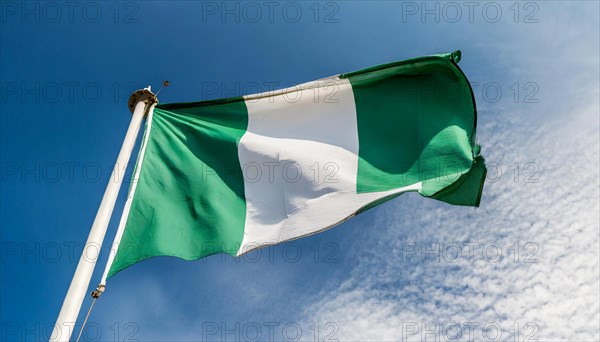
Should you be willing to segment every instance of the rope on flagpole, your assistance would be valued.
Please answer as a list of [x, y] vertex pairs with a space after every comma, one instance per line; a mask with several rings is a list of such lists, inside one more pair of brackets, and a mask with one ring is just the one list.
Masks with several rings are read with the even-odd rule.
[[85, 327], [93, 308], [96, 301], [102, 294], [104, 292], [105, 286], [103, 285], [98, 285], [97, 289], [90, 294], [94, 298], [92, 302], [84, 320], [81, 328], [77, 337], [76, 342], [79, 342]]

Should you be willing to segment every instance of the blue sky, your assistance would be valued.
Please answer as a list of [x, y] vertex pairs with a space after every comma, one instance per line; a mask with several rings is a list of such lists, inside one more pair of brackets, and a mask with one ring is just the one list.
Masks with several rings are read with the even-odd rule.
[[[599, 3], [591, 1], [511, 2], [402, 2], [384, 1], [312, 2], [203, 2], [181, 1], [51, 3], [6, 1], [1, 3], [0, 56], [1, 95], [0, 132], [2, 170], [0, 216], [2, 251], [0, 288], [2, 340], [47, 340], [98, 206], [130, 118], [126, 103], [130, 91], [149, 85], [157, 87], [167, 78], [172, 84], [159, 95], [160, 102], [192, 101], [269, 90], [396, 60], [462, 49], [461, 67], [472, 82], [479, 110], [478, 135], [489, 170], [480, 209], [455, 207], [409, 194], [398, 198], [322, 234], [267, 249], [239, 260], [219, 255], [191, 263], [172, 258], [153, 258], [130, 268], [109, 280], [107, 293], [98, 301], [83, 339], [91, 341], [230, 340], [419, 340], [425, 337], [451, 340], [535, 338], [542, 340], [600, 340], [599, 255]], [[125, 198], [122, 191], [105, 242], [110, 245]], [[106, 258], [103, 253], [91, 285], [98, 283]]]

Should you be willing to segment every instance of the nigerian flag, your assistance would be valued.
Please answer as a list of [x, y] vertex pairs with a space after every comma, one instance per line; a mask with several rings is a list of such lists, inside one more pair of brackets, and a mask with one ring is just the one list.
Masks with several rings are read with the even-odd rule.
[[109, 276], [139, 261], [156, 256], [172, 256], [191, 260], [222, 252], [237, 256], [254, 249], [318, 233], [376, 205], [409, 191], [452, 204], [478, 206], [486, 171], [476, 140], [476, 107], [469, 82], [457, 64], [461, 56], [458, 51], [451, 54], [435, 55], [382, 65], [324, 79], [277, 91], [221, 100], [158, 105], [149, 115], [119, 233], [121, 237], [114, 260], [110, 265]]

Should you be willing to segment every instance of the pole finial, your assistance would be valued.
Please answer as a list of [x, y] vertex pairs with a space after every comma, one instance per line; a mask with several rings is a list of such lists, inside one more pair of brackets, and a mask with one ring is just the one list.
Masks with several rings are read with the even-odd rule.
[[128, 106], [132, 114], [134, 112], [136, 104], [141, 101], [146, 101], [150, 103], [158, 102], [155, 93], [154, 95], [150, 89], [150, 86], [146, 87], [148, 88], [138, 90], [133, 93], [130, 97], [128, 102]]
[[164, 81], [163, 82], [161, 88], [157, 91], [156, 96], [159, 94], [162, 89], [169, 86], [170, 84], [171, 83], [167, 80], [166, 80]]

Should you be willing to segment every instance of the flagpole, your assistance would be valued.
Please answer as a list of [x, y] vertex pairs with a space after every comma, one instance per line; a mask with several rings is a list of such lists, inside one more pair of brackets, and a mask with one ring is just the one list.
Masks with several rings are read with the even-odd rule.
[[132, 182], [117, 230], [101, 280], [96, 290], [92, 293], [92, 297], [97, 298], [104, 292], [108, 275], [117, 253], [124, 231], [130, 211], [142, 168], [143, 162], [145, 155], [145, 151], [151, 132], [154, 107], [158, 104], [156, 102], [151, 105], [146, 115], [146, 130], [143, 137], [138, 155], [138, 159], [136, 163], [136, 167], [132, 176]]
[[149, 87], [135, 92], [130, 96], [128, 106], [133, 115], [120, 151], [97, 213], [93, 223], [86, 243], [62, 306], [50, 337], [50, 342], [65, 342], [69, 341], [74, 329], [84, 297], [88, 290], [89, 285], [100, 251], [122, 182], [123, 176], [120, 172], [125, 172], [141, 126], [148, 109], [158, 101]]

